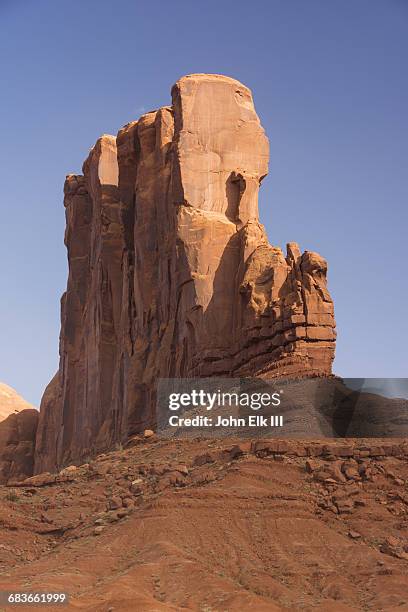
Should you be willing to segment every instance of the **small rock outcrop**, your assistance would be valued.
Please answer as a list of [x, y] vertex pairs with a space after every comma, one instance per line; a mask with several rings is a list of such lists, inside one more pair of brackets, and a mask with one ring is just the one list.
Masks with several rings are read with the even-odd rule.
[[33, 473], [35, 443], [39, 412], [12, 388], [4, 383], [0, 383], [0, 484], [6, 483], [9, 479], [16, 480], [25, 478]]
[[37, 436], [35, 472], [50, 471], [63, 464], [112, 445], [154, 424], [155, 386], [159, 377], [276, 376], [330, 375], [336, 339], [333, 304], [326, 286], [327, 261], [314, 252], [301, 253], [297, 244], [289, 242], [286, 253], [270, 244], [258, 217], [258, 190], [268, 171], [269, 144], [254, 107], [251, 91], [234, 79], [217, 75], [196, 74], [183, 77], [172, 88], [172, 105], [149, 113], [121, 129], [116, 138], [105, 134], [97, 142], [83, 165], [83, 175], [68, 175], [64, 189], [67, 226], [65, 235], [69, 264], [68, 286], [62, 300], [59, 371], [44, 393]]
[[28, 477], [33, 474], [34, 464], [34, 456], [36, 433], [39, 416], [38, 410], [34, 409], [23, 409], [22, 411], [12, 414], [0, 422], [0, 484], [6, 483], [10, 480], [20, 480]]

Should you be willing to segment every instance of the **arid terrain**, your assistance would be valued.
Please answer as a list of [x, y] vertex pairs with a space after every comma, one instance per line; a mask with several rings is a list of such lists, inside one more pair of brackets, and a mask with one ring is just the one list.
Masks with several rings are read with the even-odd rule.
[[343, 612], [354, 610], [408, 610], [408, 445], [397, 440], [377, 441], [307, 442], [204, 440], [167, 441], [152, 437], [134, 436], [126, 447], [100, 456], [80, 466], [69, 466], [56, 475], [40, 474], [24, 481], [0, 487], [1, 542], [0, 547], [0, 590], [68, 592], [70, 599], [68, 607], [52, 606], [45, 608], [112, 612], [178, 610], [196, 610], [202, 612], [304, 610]]

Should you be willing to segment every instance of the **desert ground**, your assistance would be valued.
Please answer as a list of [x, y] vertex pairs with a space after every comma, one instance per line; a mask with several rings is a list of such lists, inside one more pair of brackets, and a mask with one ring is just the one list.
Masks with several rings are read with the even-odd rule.
[[389, 441], [373, 446], [363, 440], [335, 442], [298, 442], [222, 440], [163, 440], [154, 435], [147, 439], [135, 435], [128, 445], [79, 465], [66, 468], [58, 474], [40, 474], [22, 482], [0, 487], [0, 590], [35, 592], [68, 592], [68, 606], [46, 606], [48, 610], [64, 609], [103, 612], [194, 610], [202, 612], [297, 611], [408, 610], [408, 450], [406, 444]]

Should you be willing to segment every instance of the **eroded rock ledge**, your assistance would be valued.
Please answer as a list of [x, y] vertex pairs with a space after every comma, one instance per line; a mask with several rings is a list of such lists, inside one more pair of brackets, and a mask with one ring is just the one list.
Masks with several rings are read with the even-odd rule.
[[258, 217], [258, 194], [260, 183], [268, 172], [269, 144], [254, 107], [250, 90], [234, 79], [217, 75], [196, 74], [183, 77], [172, 88], [172, 105], [147, 114], [122, 128], [116, 137], [104, 135], [97, 142], [83, 165], [83, 175], [68, 175], [64, 188], [67, 226], [65, 240], [68, 251], [69, 271], [67, 290], [62, 299], [59, 371], [48, 387], [43, 398], [37, 437], [35, 472], [43, 472], [119, 442], [153, 422], [155, 383], [158, 377], [330, 375], [335, 343], [333, 304], [326, 287], [326, 261], [314, 252], [301, 253], [296, 243], [288, 243], [287, 254], [270, 245]]

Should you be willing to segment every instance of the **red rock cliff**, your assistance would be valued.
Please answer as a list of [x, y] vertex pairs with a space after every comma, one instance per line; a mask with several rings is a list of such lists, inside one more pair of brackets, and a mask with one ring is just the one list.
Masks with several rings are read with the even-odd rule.
[[83, 176], [68, 175], [64, 188], [67, 225], [65, 241], [68, 250], [69, 274], [67, 290], [62, 299], [59, 371], [48, 387], [42, 401], [36, 448], [36, 472], [45, 471], [121, 441], [153, 420], [155, 384], [158, 377], [225, 376], [270, 376], [330, 374], [335, 344], [333, 304], [326, 287], [326, 261], [314, 252], [301, 253], [296, 243], [288, 243], [286, 256], [281, 249], [270, 245], [258, 217], [258, 189], [268, 170], [269, 144], [254, 108], [251, 91], [233, 78], [200, 74], [182, 77], [172, 89], [172, 105], [147, 114], [120, 130], [117, 137], [104, 135], [98, 141], [83, 166]]

